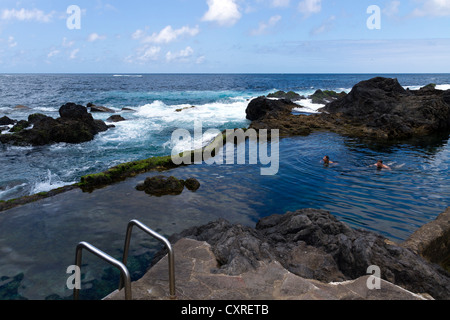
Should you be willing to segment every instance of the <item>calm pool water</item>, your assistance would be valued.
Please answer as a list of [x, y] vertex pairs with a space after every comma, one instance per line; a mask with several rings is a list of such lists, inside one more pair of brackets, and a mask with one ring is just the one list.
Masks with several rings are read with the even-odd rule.
[[[71, 299], [72, 292], [66, 286], [66, 268], [74, 263], [76, 245], [81, 241], [87, 241], [117, 258], [121, 257], [127, 222], [136, 218], [166, 236], [222, 217], [232, 222], [252, 226], [262, 217], [305, 208], [318, 208], [327, 210], [355, 228], [363, 228], [377, 232], [399, 243], [424, 224], [433, 220], [450, 205], [450, 179], [448, 172], [450, 163], [448, 137], [415, 141], [411, 144], [391, 146], [368, 145], [331, 133], [316, 133], [306, 137], [283, 138], [280, 142], [280, 169], [276, 176], [260, 176], [260, 165], [194, 165], [178, 168], [163, 174], [185, 179], [193, 176], [201, 182], [201, 188], [195, 193], [185, 190], [180, 196], [151, 197], [133, 188], [139, 181], [157, 173], [145, 174], [91, 193], [86, 193], [76, 190], [5, 212], [0, 213], [0, 299]], [[118, 274], [88, 254], [84, 254], [82, 299], [100, 299], [117, 287]], [[136, 230], [131, 247], [132, 271], [135, 278], [141, 276], [158, 245]], [[372, 166], [380, 158], [393, 169], [379, 171]], [[339, 164], [326, 167], [320, 161], [326, 153]]]

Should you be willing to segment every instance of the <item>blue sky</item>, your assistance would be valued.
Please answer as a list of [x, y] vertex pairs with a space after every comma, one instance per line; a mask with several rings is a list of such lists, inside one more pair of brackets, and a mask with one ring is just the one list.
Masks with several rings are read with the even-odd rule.
[[[258, 0], [69, 0], [2, 0], [0, 4], [0, 72], [99, 73], [381, 73], [450, 72], [450, 0]], [[81, 11], [79, 29], [68, 29], [67, 20], [73, 16], [66, 11], [70, 5], [76, 5]], [[379, 29], [368, 29], [367, 22], [375, 12], [366, 10], [373, 4], [380, 9]]]

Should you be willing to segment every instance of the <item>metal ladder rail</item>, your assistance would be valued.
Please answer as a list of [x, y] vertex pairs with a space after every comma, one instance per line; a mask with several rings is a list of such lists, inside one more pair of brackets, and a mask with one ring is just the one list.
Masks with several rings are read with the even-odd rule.
[[[76, 251], [76, 261], [75, 263], [81, 272], [82, 254], [82, 250], [85, 249], [119, 269], [121, 272], [121, 283], [125, 282], [124, 285], [119, 289], [121, 290], [125, 286], [125, 300], [132, 300], [131, 283], [131, 277], [129, 272], [127, 268], [124, 264], [90, 244], [86, 242], [82, 242], [78, 244]], [[79, 293], [80, 289], [74, 287], [74, 294], [73, 296], [74, 300], [79, 300]]]
[[[127, 230], [124, 248], [123, 254], [123, 258], [122, 262], [126, 267], [129, 249], [133, 227], [136, 226], [149, 235], [163, 243], [169, 252], [168, 256], [169, 266], [169, 279], [170, 299], [176, 299], [175, 276], [174, 253], [172, 246], [168, 240], [164, 237], [149, 228], [138, 220], [131, 220], [128, 225]], [[123, 289], [124, 283], [122, 276], [119, 287], [119, 290]]]

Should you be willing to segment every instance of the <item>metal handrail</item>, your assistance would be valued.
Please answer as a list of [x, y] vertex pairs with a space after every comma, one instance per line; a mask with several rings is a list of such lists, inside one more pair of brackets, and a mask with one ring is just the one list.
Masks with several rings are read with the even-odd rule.
[[[165, 245], [169, 252], [168, 256], [169, 264], [169, 273], [170, 299], [176, 299], [175, 278], [174, 252], [172, 246], [168, 240], [164, 237], [149, 228], [138, 220], [131, 220], [128, 225], [127, 230], [125, 243], [124, 247], [123, 258], [123, 263], [126, 267], [129, 249], [133, 227], [136, 226], [154, 238], [161, 242]], [[119, 286], [119, 291], [124, 287], [123, 278], [121, 277], [120, 285]]]
[[[76, 251], [76, 260], [75, 264], [81, 271], [82, 255], [82, 250], [85, 249], [119, 269], [121, 272], [121, 283], [126, 282], [119, 290], [123, 289], [125, 286], [125, 300], [132, 300], [131, 283], [131, 277], [129, 272], [127, 268], [124, 264], [107, 254], [86, 242], [82, 242], [78, 244]], [[74, 297], [73, 295], [74, 300], [79, 300], [79, 293], [80, 289], [75, 287], [74, 290]]]

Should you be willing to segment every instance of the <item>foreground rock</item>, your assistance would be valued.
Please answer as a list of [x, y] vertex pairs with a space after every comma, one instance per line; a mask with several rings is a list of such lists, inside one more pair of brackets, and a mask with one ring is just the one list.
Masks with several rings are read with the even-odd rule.
[[418, 230], [406, 241], [401, 245], [410, 249], [419, 254], [429, 261], [440, 265], [448, 272], [450, 272], [450, 207], [445, 212], [440, 215], [437, 219], [427, 224]]
[[382, 279], [416, 293], [427, 293], [436, 299], [450, 299], [450, 275], [439, 266], [429, 262], [409, 249], [394, 244], [379, 235], [368, 231], [351, 229], [324, 210], [305, 209], [283, 215], [275, 215], [260, 220], [255, 229], [238, 225], [233, 225], [224, 220], [219, 220], [200, 227], [192, 228], [170, 238], [173, 244], [184, 237], [208, 242], [217, 260], [216, 273], [235, 276], [256, 270], [261, 263], [269, 263], [277, 261], [288, 271], [300, 277], [328, 283], [354, 280], [367, 275], [368, 266], [376, 265], [380, 268]]
[[0, 135], [0, 143], [18, 145], [30, 145], [37, 146], [63, 142], [68, 143], [79, 143], [91, 141], [98, 133], [106, 131], [109, 127], [101, 120], [95, 120], [85, 107], [73, 103], [69, 103], [62, 106], [59, 111], [60, 117], [56, 119], [40, 114], [36, 114], [30, 115], [27, 121], [21, 121], [14, 126], [11, 130], [14, 134]]
[[398, 140], [434, 134], [446, 134], [450, 132], [450, 90], [446, 91], [436, 90], [432, 85], [419, 90], [406, 90], [394, 79], [378, 77], [356, 84], [349, 94], [340, 94], [332, 97], [334, 100], [321, 109], [322, 113], [313, 115], [293, 115], [291, 110], [299, 106], [288, 100], [281, 100], [275, 101], [262, 97], [252, 100], [249, 104], [247, 110], [247, 119], [253, 121], [251, 127], [255, 129], [279, 129], [281, 135], [289, 135], [308, 134], [315, 130], [328, 130], [351, 136], [365, 138], [387, 140]]
[[140, 183], [135, 188], [140, 191], [145, 191], [147, 194], [155, 196], [174, 195], [178, 195], [182, 193], [185, 187], [191, 191], [195, 191], [199, 189], [200, 183], [196, 179], [192, 178], [185, 180], [178, 179], [172, 176], [168, 177], [162, 176], [148, 177], [144, 182]]
[[[205, 242], [184, 238], [174, 244], [176, 280], [176, 300], [225, 300], [229, 301], [272, 300], [421, 300], [430, 299], [428, 295], [421, 296], [410, 292], [383, 280], [381, 281], [379, 290], [370, 290], [366, 284], [372, 280], [367, 275], [352, 281], [333, 283], [326, 283], [300, 277], [290, 272], [279, 263], [275, 261], [269, 262], [259, 262], [255, 269], [235, 276], [214, 272], [218, 267], [216, 258], [211, 246]], [[139, 280], [132, 283], [132, 299], [137, 300], [169, 300], [168, 260], [167, 255], [154, 266]], [[104, 300], [124, 300], [124, 290], [120, 292], [116, 291], [107, 296]]]

